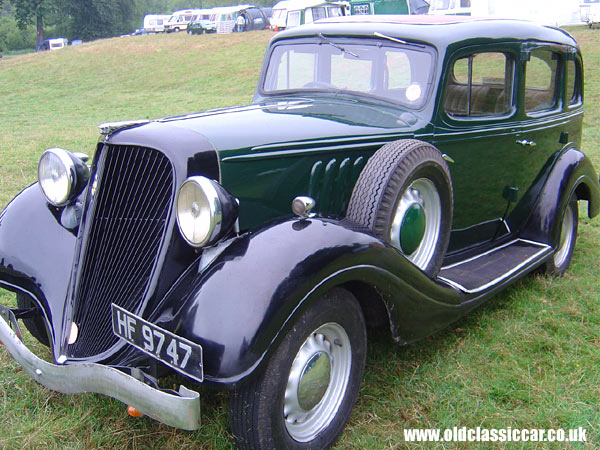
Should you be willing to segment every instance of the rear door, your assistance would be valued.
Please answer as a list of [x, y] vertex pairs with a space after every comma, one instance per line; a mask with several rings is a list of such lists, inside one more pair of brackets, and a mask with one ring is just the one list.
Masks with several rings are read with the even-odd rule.
[[518, 82], [517, 73], [521, 45], [504, 43], [499, 45], [481, 45], [461, 49], [449, 58], [441, 80], [437, 103], [438, 111], [433, 143], [448, 159], [454, 187], [454, 207], [453, 230], [449, 249], [450, 253], [492, 240], [510, 231], [503, 219], [507, 212], [518, 198], [518, 173], [522, 164], [522, 148], [515, 143], [519, 136], [521, 124], [518, 116], [517, 101]]

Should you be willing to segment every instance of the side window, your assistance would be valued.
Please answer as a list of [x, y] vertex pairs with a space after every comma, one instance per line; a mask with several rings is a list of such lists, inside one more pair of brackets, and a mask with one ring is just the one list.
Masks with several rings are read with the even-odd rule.
[[579, 72], [577, 68], [577, 62], [574, 60], [568, 60], [566, 63], [566, 87], [567, 101], [569, 105], [573, 105], [577, 104], [581, 102], [580, 86], [580, 82], [578, 79]]
[[536, 112], [554, 109], [557, 105], [558, 101], [558, 90], [557, 77], [559, 64], [559, 57], [558, 53], [543, 49], [538, 49], [531, 52], [530, 60], [526, 63], [525, 76], [525, 110], [528, 112]]
[[453, 63], [444, 94], [444, 109], [448, 115], [456, 117], [471, 117], [504, 115], [510, 112], [511, 104], [514, 65], [511, 56], [498, 52], [482, 52], [458, 59]]

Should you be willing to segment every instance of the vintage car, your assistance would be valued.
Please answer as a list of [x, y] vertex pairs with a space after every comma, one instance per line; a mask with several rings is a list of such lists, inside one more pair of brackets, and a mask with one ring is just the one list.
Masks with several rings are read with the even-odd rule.
[[[332, 444], [348, 420], [359, 391], [365, 360], [368, 327], [387, 327], [398, 344], [408, 344], [446, 327], [505, 287], [534, 270], [561, 276], [570, 264], [578, 229], [578, 202], [587, 202], [589, 217], [599, 214], [600, 188], [597, 175], [581, 149], [583, 109], [583, 60], [576, 41], [565, 31], [521, 21], [429, 16], [352, 16], [331, 19], [279, 33], [269, 43], [253, 104], [171, 118], [102, 124], [94, 159], [55, 147], [44, 151], [39, 162], [39, 182], [23, 190], [0, 215], [0, 286], [15, 292], [18, 308], [1, 307], [0, 340], [29, 375], [48, 388], [65, 393], [94, 392], [114, 397], [155, 419], [189, 431], [199, 427], [200, 394], [182, 386], [178, 392], [160, 389], [158, 378], [173, 372], [207, 387], [230, 390], [231, 428], [239, 448], [323, 448]], [[19, 319], [39, 341], [51, 346], [53, 363], [39, 359], [20, 340]]]

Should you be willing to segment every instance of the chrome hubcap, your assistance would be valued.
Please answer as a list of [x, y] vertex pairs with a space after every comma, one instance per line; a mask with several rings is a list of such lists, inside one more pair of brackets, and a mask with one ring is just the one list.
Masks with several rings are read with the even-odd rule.
[[336, 323], [328, 323], [323, 325], [310, 334], [300, 348], [292, 364], [285, 392], [283, 412], [286, 428], [291, 437], [298, 442], [307, 442], [312, 440], [324, 429], [328, 426], [337, 412], [344, 397], [350, 374], [351, 364], [351, 348], [349, 339], [344, 329]]
[[437, 189], [431, 180], [424, 178], [420, 178], [411, 183], [401, 197], [395, 212], [390, 232], [391, 243], [403, 252], [409, 260], [422, 269], [426, 268], [434, 254], [436, 245], [439, 235], [441, 223], [441, 201]]
[[558, 248], [554, 255], [554, 263], [555, 267], [561, 267], [566, 260], [572, 244], [574, 222], [573, 211], [569, 206], [565, 212], [561, 229], [560, 239]]

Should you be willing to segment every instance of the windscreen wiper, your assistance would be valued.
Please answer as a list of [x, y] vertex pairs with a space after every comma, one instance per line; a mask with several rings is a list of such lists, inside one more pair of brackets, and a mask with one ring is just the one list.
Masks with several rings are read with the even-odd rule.
[[317, 34], [323, 41], [337, 49], [356, 58], [360, 58], [359, 55], [358, 55], [351, 51], [344, 48], [333, 42], [327, 38], [321, 33]]
[[381, 38], [382, 38], [395, 42], [406, 45], [416, 46], [421, 48], [425, 48], [427, 46], [410, 42], [397, 38], [392, 37], [378, 32], [373, 32], [374, 36]]

